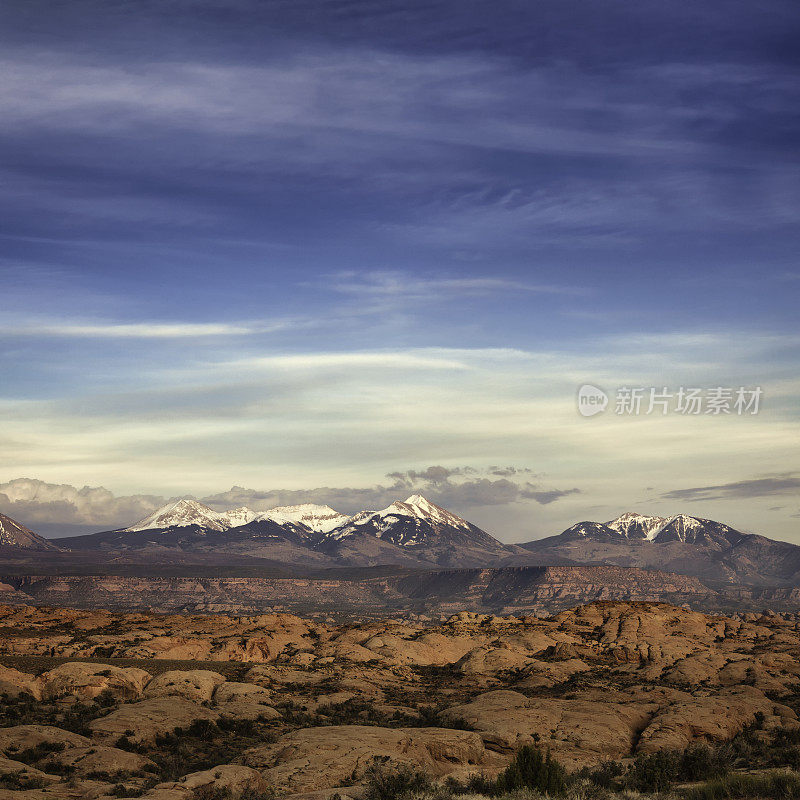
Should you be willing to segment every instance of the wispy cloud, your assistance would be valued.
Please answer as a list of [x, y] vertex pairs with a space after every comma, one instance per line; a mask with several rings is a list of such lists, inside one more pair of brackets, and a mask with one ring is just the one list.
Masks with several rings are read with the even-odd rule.
[[25, 324], [17, 326], [0, 326], [0, 335], [57, 337], [78, 338], [171, 339], [210, 337], [245, 336], [268, 333], [285, 329], [291, 324], [285, 321], [266, 323], [164, 323], [153, 322], [90, 324], [64, 321], [57, 323]]
[[800, 489], [800, 477], [795, 473], [784, 473], [786, 474], [750, 479], [715, 485], [692, 487], [668, 491], [661, 496], [667, 499], [682, 500], [692, 502], [730, 498], [749, 498], [770, 497], [775, 495], [788, 494], [796, 495]]
[[396, 298], [408, 301], [437, 302], [449, 295], [468, 295], [481, 296], [489, 294], [515, 292], [575, 295], [588, 294], [587, 288], [541, 284], [500, 277], [483, 277], [479, 276], [459, 277], [423, 276], [409, 272], [389, 271], [358, 272], [354, 271], [343, 271], [331, 276], [330, 288], [339, 293], [368, 298]]

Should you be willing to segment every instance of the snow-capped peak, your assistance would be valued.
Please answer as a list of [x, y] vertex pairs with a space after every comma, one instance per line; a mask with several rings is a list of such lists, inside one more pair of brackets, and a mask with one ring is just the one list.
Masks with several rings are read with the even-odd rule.
[[330, 539], [342, 539], [353, 534], [368, 530], [379, 538], [394, 536], [395, 526], [404, 522], [411, 526], [413, 531], [399, 537], [394, 543], [402, 545], [417, 543], [424, 535], [420, 533], [426, 523], [436, 529], [438, 526], [471, 530], [470, 523], [438, 506], [420, 495], [414, 493], [404, 501], [395, 501], [380, 511], [367, 511], [361, 512], [348, 519], [345, 523], [330, 531]]
[[[153, 529], [162, 529], [195, 525], [221, 532], [233, 527], [234, 523], [228, 518], [228, 514], [233, 514], [235, 519], [248, 509], [238, 509], [232, 512], [217, 512], [201, 503], [194, 500], [182, 499], [167, 504], [133, 525], [124, 530], [128, 532], [135, 532]], [[234, 524], [244, 524], [242, 521]]]
[[626, 512], [617, 518], [604, 524], [629, 539], [642, 539], [653, 542], [668, 527], [679, 541], [686, 541], [686, 532], [702, 528], [702, 522], [696, 518], [685, 514], [679, 514], [668, 517], [651, 516], [643, 515], [633, 512]]
[[257, 518], [257, 513], [246, 507], [242, 507], [219, 513], [219, 518], [228, 522], [230, 527], [236, 527], [247, 524]]
[[274, 521], [279, 524], [285, 524], [290, 523], [301, 524], [316, 532], [327, 533], [345, 522], [350, 518], [326, 505], [318, 505], [308, 503], [290, 506], [280, 506], [258, 514], [254, 519]]
[[605, 524], [626, 538], [641, 539], [652, 541], [666, 522], [666, 518], [655, 516], [642, 515], [635, 512], [626, 512], [615, 519]]
[[463, 519], [440, 507], [418, 494], [413, 494], [404, 501], [396, 501], [378, 513], [384, 517], [397, 514], [408, 516], [418, 519], [436, 522], [456, 527], [468, 528], [470, 524]]

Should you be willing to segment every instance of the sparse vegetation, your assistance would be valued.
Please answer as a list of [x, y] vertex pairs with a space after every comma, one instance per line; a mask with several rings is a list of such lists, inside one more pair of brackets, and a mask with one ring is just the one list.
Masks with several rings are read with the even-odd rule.
[[42, 788], [47, 785], [43, 779], [37, 776], [27, 774], [23, 772], [11, 772], [0, 775], [0, 788], [13, 791], [17, 791]]
[[746, 800], [750, 798], [768, 798], [776, 800], [793, 800], [800, 797], [800, 776], [792, 772], [780, 771], [772, 771], [767, 773], [755, 774], [736, 773], [709, 782], [701, 786], [689, 788], [682, 793], [687, 800]]
[[229, 763], [235, 759], [248, 748], [276, 741], [277, 732], [264, 721], [234, 720], [223, 718], [217, 723], [203, 719], [194, 720], [186, 729], [177, 726], [173, 732], [156, 736], [153, 743], [136, 743], [124, 736], [117, 740], [116, 747], [147, 756], [156, 764], [158, 778], [163, 781], [174, 781], [186, 774]]
[[515, 757], [506, 769], [498, 777], [495, 790], [497, 794], [509, 793], [522, 789], [531, 789], [552, 795], [558, 795], [563, 793], [566, 783], [567, 772], [562, 765], [552, 757], [549, 751], [544, 753], [537, 747], [530, 745], [525, 745], [518, 750]]
[[268, 789], [258, 788], [252, 785], [244, 788], [240, 791], [234, 792], [229, 788], [210, 784], [205, 786], [199, 787], [192, 792], [191, 800], [275, 800], [276, 794], [274, 790], [269, 788]]
[[431, 780], [425, 773], [413, 769], [406, 765], [392, 765], [385, 760], [381, 759], [375, 761], [368, 769], [366, 775], [367, 782], [363, 800], [398, 800], [413, 794], [423, 792], [431, 787]]
[[55, 726], [65, 730], [83, 735], [90, 735], [89, 722], [108, 713], [116, 707], [116, 701], [110, 693], [104, 692], [90, 702], [80, 702], [40, 701], [27, 694], [15, 696], [4, 694], [0, 695], [0, 728], [23, 724], [38, 724]]

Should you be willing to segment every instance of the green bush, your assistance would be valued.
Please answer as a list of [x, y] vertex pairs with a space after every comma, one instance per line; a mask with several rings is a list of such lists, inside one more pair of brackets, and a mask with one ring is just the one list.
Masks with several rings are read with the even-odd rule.
[[431, 782], [428, 776], [405, 765], [393, 765], [385, 761], [375, 761], [366, 772], [367, 784], [363, 800], [394, 800], [415, 793], [424, 791], [430, 788]]
[[450, 775], [445, 781], [444, 785], [446, 790], [453, 795], [458, 795], [469, 794], [490, 796], [495, 793], [496, 782], [492, 780], [483, 774], [474, 774], [469, 776], [467, 780], [462, 782]]
[[552, 795], [562, 794], [565, 788], [566, 778], [566, 771], [560, 763], [552, 758], [549, 751], [544, 755], [538, 748], [530, 745], [526, 745], [518, 750], [514, 759], [504, 772], [499, 775], [496, 784], [496, 792], [501, 793], [513, 792], [522, 789], [532, 789]]
[[730, 771], [733, 763], [733, 755], [731, 749], [726, 746], [711, 747], [704, 742], [695, 742], [684, 750], [681, 760], [680, 769], [680, 779], [688, 781], [707, 780], [724, 776]]
[[602, 762], [599, 766], [594, 769], [583, 769], [577, 776], [588, 779], [593, 785], [606, 789], [617, 788], [618, 785], [625, 771], [623, 765], [617, 761], [610, 760]]
[[630, 768], [626, 781], [630, 788], [645, 792], [664, 792], [669, 790], [680, 778], [682, 755], [679, 751], [662, 750], [647, 754], [641, 754], [637, 756]]

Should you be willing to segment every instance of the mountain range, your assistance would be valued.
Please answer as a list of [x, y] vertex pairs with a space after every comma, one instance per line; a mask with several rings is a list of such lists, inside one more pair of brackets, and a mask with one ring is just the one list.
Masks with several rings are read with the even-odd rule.
[[221, 563], [225, 559], [257, 559], [288, 568], [370, 567], [390, 565], [419, 569], [545, 565], [609, 565], [655, 569], [697, 577], [710, 585], [800, 586], [800, 546], [742, 532], [719, 522], [683, 514], [664, 517], [627, 512], [608, 522], [581, 521], [558, 535], [517, 545], [503, 543], [470, 522], [416, 494], [378, 511], [362, 511], [350, 517], [324, 505], [306, 504], [256, 511], [243, 507], [219, 512], [197, 501], [185, 499], [170, 502], [127, 528], [49, 541], [0, 514], [0, 545], [51, 552], [66, 549], [89, 560], [134, 559], [143, 564], [167, 556], [206, 564]]
[[424, 568], [496, 565], [514, 562], [530, 563], [531, 555], [520, 546], [504, 544], [473, 524], [418, 495], [412, 495], [402, 502], [396, 501], [380, 511], [364, 511], [349, 517], [327, 506], [307, 504], [274, 508], [262, 513], [243, 507], [219, 513], [195, 500], [179, 500], [163, 507], [125, 529], [58, 540], [62, 546], [75, 550], [100, 550], [122, 552], [172, 549], [197, 553], [221, 553], [254, 556], [293, 566], [343, 565], [360, 567], [391, 564]]

